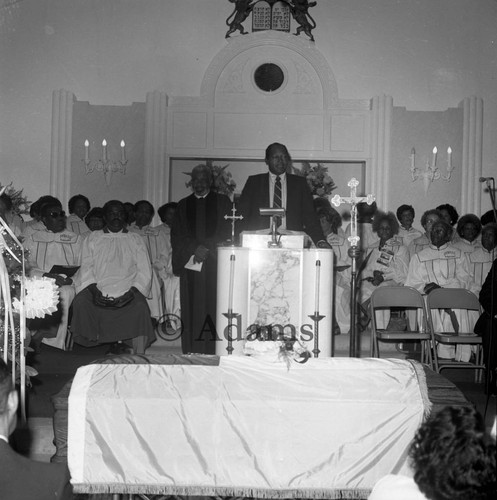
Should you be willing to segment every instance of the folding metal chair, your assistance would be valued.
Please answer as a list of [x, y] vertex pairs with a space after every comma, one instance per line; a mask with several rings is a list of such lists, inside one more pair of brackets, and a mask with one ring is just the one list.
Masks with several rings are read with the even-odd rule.
[[467, 361], [438, 360], [437, 349], [434, 348], [435, 367], [438, 372], [446, 368], [467, 368], [477, 370], [475, 379], [477, 381], [481, 380], [481, 370], [486, 369], [483, 363], [482, 340], [480, 336], [475, 335], [473, 331], [460, 331], [456, 332], [436, 331], [433, 312], [435, 310], [457, 310], [476, 311], [479, 315], [481, 312], [481, 307], [478, 299], [475, 294], [465, 289], [439, 288], [430, 292], [427, 297], [427, 306], [429, 325], [434, 337], [435, 341], [443, 344], [456, 346], [459, 344], [471, 345], [476, 346], [476, 353], [475, 362]]
[[[396, 342], [417, 341], [421, 342], [421, 362], [426, 363], [433, 369], [433, 357], [432, 352], [433, 342], [433, 338], [428, 326], [425, 304], [423, 297], [416, 289], [406, 286], [397, 286], [391, 287], [386, 286], [375, 289], [371, 295], [370, 302], [372, 331], [371, 342], [371, 357], [380, 357], [379, 346], [379, 341], [392, 341]], [[393, 307], [419, 311], [417, 325], [409, 325], [410, 330], [404, 331], [400, 331], [384, 329], [379, 329], [377, 326], [376, 312], [392, 308]]]

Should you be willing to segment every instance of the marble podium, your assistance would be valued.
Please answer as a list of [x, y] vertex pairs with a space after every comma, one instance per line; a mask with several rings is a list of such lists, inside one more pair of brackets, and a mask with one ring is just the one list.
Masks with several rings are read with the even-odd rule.
[[[281, 331], [286, 337], [294, 333], [300, 337], [311, 353], [319, 349], [318, 357], [331, 357], [333, 350], [332, 325], [333, 254], [331, 249], [303, 249], [301, 235], [286, 235], [281, 248], [269, 248], [270, 235], [252, 234], [244, 238], [244, 247], [222, 247], [218, 249], [218, 288], [216, 325], [218, 337], [216, 355], [242, 355], [247, 334], [254, 331], [254, 327], [270, 329], [276, 336]], [[318, 342], [314, 344], [316, 333]]]

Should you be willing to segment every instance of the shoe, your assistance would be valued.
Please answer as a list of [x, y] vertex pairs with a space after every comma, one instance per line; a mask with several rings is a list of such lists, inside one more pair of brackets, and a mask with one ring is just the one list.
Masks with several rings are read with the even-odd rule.
[[123, 342], [116, 342], [112, 344], [111, 344], [108, 351], [107, 351], [106, 355], [113, 355], [132, 354], [134, 353], [133, 348]]

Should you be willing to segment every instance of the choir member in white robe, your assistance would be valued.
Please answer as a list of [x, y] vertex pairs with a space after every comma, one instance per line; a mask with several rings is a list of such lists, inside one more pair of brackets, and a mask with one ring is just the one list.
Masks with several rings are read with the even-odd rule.
[[419, 237], [411, 241], [408, 247], [410, 258], [415, 254], [420, 251], [424, 248], [429, 246], [431, 242], [430, 239], [430, 233], [432, 225], [437, 221], [441, 220], [442, 216], [441, 212], [435, 209], [431, 209], [424, 212], [421, 218], [421, 224], [425, 232]]
[[[476, 289], [469, 271], [469, 264], [467, 256], [459, 249], [450, 244], [452, 229], [450, 225], [441, 220], [433, 224], [430, 235], [432, 243], [411, 258], [406, 284], [415, 288], [422, 293], [427, 294], [434, 289], [439, 287], [450, 288], [465, 288], [475, 293]], [[459, 345], [456, 353], [453, 346], [438, 345], [438, 354], [441, 358], [450, 359], [455, 358], [460, 361], [468, 361], [471, 353], [470, 346], [463, 346]], [[437, 314], [433, 311], [435, 331], [455, 332], [450, 315], [445, 311], [441, 311]], [[467, 312], [454, 310], [461, 331], [468, 332], [472, 330]]]
[[[375, 214], [372, 226], [380, 241], [366, 250], [366, 263], [362, 272], [359, 293], [360, 301], [365, 309], [372, 294], [378, 286], [399, 286], [404, 284], [407, 274], [409, 262], [409, 256], [407, 248], [403, 243], [401, 239], [396, 237], [399, 227], [396, 217], [392, 212], [386, 213], [379, 211]], [[390, 310], [376, 312], [376, 319], [378, 328], [386, 328], [390, 317]]]
[[481, 241], [480, 237], [482, 226], [478, 217], [473, 214], [466, 214], [458, 220], [456, 231], [457, 231], [458, 238], [453, 240], [452, 244], [457, 248], [461, 249], [464, 253], [469, 254], [473, 252], [478, 248], [481, 247]]
[[156, 228], [151, 227], [150, 224], [155, 214], [155, 210], [151, 203], [146, 200], [141, 200], [136, 202], [134, 207], [135, 221], [129, 225], [129, 231], [140, 235], [146, 244], [153, 270], [151, 294], [148, 298], [148, 301], [152, 317], [158, 321], [162, 318], [164, 313], [162, 299], [160, 279], [156, 270], [157, 267], [161, 267], [162, 263], [165, 259], [165, 253], [167, 249], [167, 242], [164, 234]]
[[163, 235], [165, 242], [164, 259], [155, 263], [154, 268], [158, 275], [162, 284], [163, 302], [164, 311], [171, 327], [175, 329], [179, 328], [181, 315], [180, 294], [180, 278], [173, 273], [172, 262], [171, 229], [175, 215], [177, 206], [177, 202], [169, 202], [162, 206], [158, 210], [158, 214], [163, 223], [156, 227]]
[[396, 214], [398, 220], [400, 224], [398, 235], [403, 240], [403, 244], [408, 247], [412, 241], [422, 236], [423, 234], [420, 230], [413, 227], [414, 217], [415, 219], [415, 213], [414, 208], [410, 205], [405, 205], [405, 204], [398, 207]]
[[86, 234], [89, 230], [84, 219], [90, 208], [90, 202], [86, 196], [79, 194], [70, 198], [68, 205], [69, 215], [67, 218], [67, 228], [77, 234]]
[[[140, 236], [126, 229], [126, 213], [121, 201], [113, 200], [106, 203], [103, 209], [106, 223], [105, 229], [92, 232], [84, 239], [81, 255], [81, 266], [79, 279], [76, 283], [77, 295], [73, 304], [72, 330], [75, 342], [87, 346], [108, 343], [114, 343], [111, 347], [111, 353], [126, 352], [125, 340], [132, 340], [134, 352], [141, 354], [155, 338], [149, 307], [146, 298], [150, 294], [152, 279], [152, 269], [146, 246]], [[119, 344], [124, 345], [122, 350]]]
[[30, 330], [36, 331], [33, 335], [35, 346], [41, 341], [50, 346], [65, 350], [67, 333], [69, 308], [75, 296], [75, 288], [72, 279], [62, 274], [51, 273], [53, 265], [74, 267], [79, 265], [81, 242], [79, 235], [65, 229], [66, 219], [60, 203], [59, 200], [48, 202], [41, 206], [41, 220], [44, 229], [33, 231], [25, 238], [23, 244], [28, 254], [28, 261], [31, 268], [30, 275], [35, 276], [43, 276], [53, 278], [58, 286], [61, 309], [60, 314], [55, 313], [40, 320], [31, 320], [29, 326]]

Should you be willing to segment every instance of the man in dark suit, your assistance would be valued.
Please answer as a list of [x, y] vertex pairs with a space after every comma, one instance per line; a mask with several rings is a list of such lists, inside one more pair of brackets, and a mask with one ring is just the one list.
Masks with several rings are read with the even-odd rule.
[[274, 143], [266, 148], [265, 161], [269, 169], [268, 173], [255, 175], [248, 178], [241, 195], [238, 205], [239, 211], [244, 217], [238, 228], [251, 231], [269, 228], [271, 218], [259, 215], [259, 207], [278, 207], [286, 209], [286, 213], [281, 222], [279, 229], [285, 229], [295, 231], [305, 231], [310, 237], [316, 246], [320, 247], [329, 248], [314, 209], [312, 196], [305, 178], [288, 173], [291, 163], [291, 158], [286, 147], [282, 144]]
[[0, 499], [5, 500], [65, 500], [73, 498], [72, 488], [69, 482], [69, 472], [66, 465], [60, 464], [52, 464], [33, 461], [16, 453], [9, 445], [8, 438], [15, 428], [18, 399], [17, 392], [13, 389], [11, 375], [4, 361], [0, 358]]

